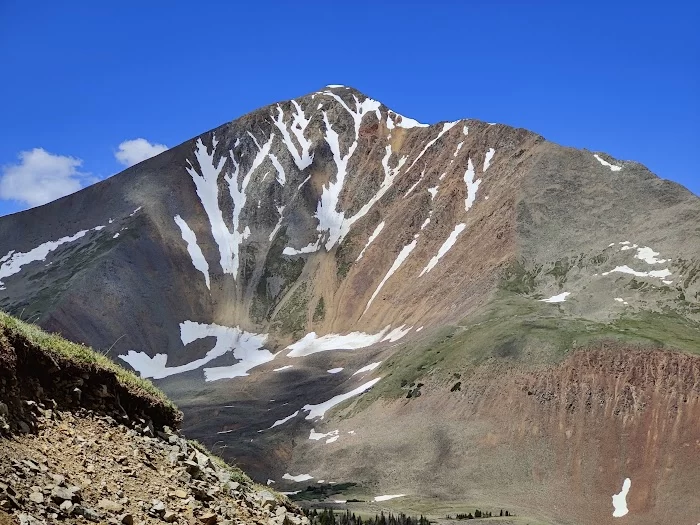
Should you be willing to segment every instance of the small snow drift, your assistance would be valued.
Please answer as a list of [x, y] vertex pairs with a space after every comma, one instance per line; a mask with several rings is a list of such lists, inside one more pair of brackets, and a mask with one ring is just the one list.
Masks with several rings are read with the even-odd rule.
[[323, 419], [325, 412], [344, 401], [349, 399], [362, 393], [374, 386], [381, 378], [377, 378], [363, 384], [349, 392], [335, 396], [327, 401], [316, 405], [307, 404], [301, 409], [308, 412], [308, 414], [305, 419], [310, 420], [317, 418]]
[[623, 168], [620, 166], [614, 165], [606, 161], [596, 154], [592, 155], [604, 166], [609, 167], [611, 171], [616, 172], [621, 170]]
[[621, 491], [621, 492], [612, 496], [612, 502], [614, 509], [613, 513], [613, 517], [620, 517], [624, 516], [628, 513], [628, 509], [626, 499], [628, 493], [631, 487], [631, 482], [630, 478], [625, 478]]
[[406, 494], [397, 494], [395, 495], [386, 495], [376, 496], [374, 499], [375, 502], [380, 502], [389, 500], [406, 496]]
[[561, 293], [553, 296], [546, 299], [539, 300], [542, 302], [553, 303], [557, 303], [564, 302], [566, 299], [570, 294], [570, 292], [563, 292]]
[[292, 475], [288, 473], [285, 473], [282, 477], [283, 479], [292, 481], [297, 482], [302, 482], [307, 481], [314, 478], [313, 477], [312, 475], [306, 474]]

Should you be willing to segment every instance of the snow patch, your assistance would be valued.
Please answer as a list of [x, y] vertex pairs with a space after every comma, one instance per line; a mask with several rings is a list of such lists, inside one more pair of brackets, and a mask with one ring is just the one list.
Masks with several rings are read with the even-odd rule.
[[313, 477], [312, 475], [306, 474], [292, 475], [288, 473], [285, 473], [282, 477], [283, 479], [292, 481], [297, 482], [302, 482], [307, 481], [314, 478]]
[[405, 172], [407, 174], [432, 145], [436, 143], [439, 139], [453, 127], [458, 123], [456, 122], [449, 122], [444, 124], [442, 129], [435, 138], [428, 142], [425, 147], [421, 151], [413, 162]]
[[285, 207], [286, 206], [276, 206], [276, 208], [280, 216], [275, 226], [271, 232], [269, 236], [269, 241], [272, 242], [272, 241], [281, 227], [283, 219], [283, 214]]
[[483, 172], [485, 172], [489, 167], [494, 154], [495, 154], [495, 150], [494, 148], [490, 148], [486, 154], [484, 163]]
[[375, 362], [365, 366], [359, 369], [351, 375], [353, 376], [371, 371], [377, 368], [381, 363], [381, 361], [379, 362]]
[[153, 358], [144, 353], [131, 350], [125, 355], [117, 356], [122, 360], [126, 362], [144, 378], [161, 379], [173, 375], [198, 369], [207, 363], [231, 351], [239, 361], [236, 365], [204, 369], [205, 380], [210, 381], [226, 378], [231, 378], [248, 375], [248, 371], [252, 368], [272, 360], [274, 356], [270, 351], [262, 348], [267, 338], [267, 334], [258, 334], [242, 330], [238, 327], [227, 327], [214, 324], [202, 324], [190, 321], [186, 321], [180, 324], [181, 338], [182, 342], [185, 346], [194, 341], [208, 337], [214, 337], [216, 342], [213, 348], [206, 353], [204, 357], [179, 366], [167, 367], [167, 354], [156, 354]]
[[308, 404], [301, 408], [303, 410], [309, 412], [305, 419], [310, 420], [317, 418], [323, 419], [326, 412], [335, 406], [345, 401], [366, 391], [376, 384], [381, 378], [376, 378], [346, 393], [338, 395], [322, 403], [315, 405]]
[[420, 327], [416, 329], [416, 332], [419, 332], [423, 330], [424, 326], [420, 326]]
[[309, 440], [313, 440], [318, 441], [322, 439], [326, 439], [326, 444], [328, 444], [337, 441], [339, 438], [339, 431], [338, 429], [331, 431], [327, 433], [317, 433], [313, 428], [310, 432]]
[[[276, 421], [268, 428], [268, 430], [274, 428], [283, 424], [289, 421], [294, 418], [298, 415], [300, 411], [298, 410], [291, 414], [291, 415]], [[263, 431], [259, 431], [257, 432], [261, 432]]]
[[358, 256], [356, 262], [362, 259], [365, 252], [370, 245], [377, 237], [383, 229], [385, 225], [385, 221], [382, 221], [375, 229], [369, 238], [366, 244]]
[[194, 232], [180, 215], [175, 215], [174, 220], [180, 229], [183, 240], [187, 243], [187, 250], [190, 256], [193, 266], [204, 275], [206, 285], [209, 290], [210, 288], [210, 284], [209, 267], [201, 249], [197, 242], [196, 236]]
[[612, 273], [624, 273], [633, 275], [639, 277], [651, 277], [664, 278], [673, 274], [667, 269], [650, 271], [648, 272], [637, 271], [633, 269], [626, 265], [622, 265], [624, 266], [619, 266], [607, 272], [603, 272], [602, 275], [605, 276], [609, 275]]
[[396, 495], [386, 495], [376, 496], [374, 499], [375, 502], [380, 502], [389, 500], [406, 496], [406, 494], [398, 494]]
[[469, 157], [468, 162], [468, 167], [466, 172], [464, 176], [464, 181], [467, 187], [467, 196], [465, 200], [465, 210], [467, 211], [471, 208], [475, 201], [477, 191], [481, 182], [481, 179], [474, 180], [475, 175], [473, 163]]
[[73, 242], [81, 238], [91, 231], [98, 231], [104, 228], [104, 226], [99, 226], [86, 230], [82, 230], [70, 236], [63, 237], [56, 240], [43, 243], [27, 252], [16, 252], [12, 249], [4, 256], [0, 260], [2, 264], [0, 267], [0, 286], [4, 285], [2, 279], [20, 272], [22, 267], [34, 262], [45, 261], [48, 254], [55, 250], [60, 246], [67, 243]]
[[[396, 126], [406, 129], [410, 129], [416, 127], [429, 127], [429, 125], [421, 123], [416, 120], [399, 114], [392, 111], [388, 112], [390, 113], [394, 113], [395, 116], [399, 118], [395, 123]], [[393, 129], [394, 124], [393, 120], [391, 127], [389, 125], [390, 117], [388, 113], [387, 117], [387, 125], [388, 129]]]
[[382, 340], [383, 341], [395, 342], [399, 340], [409, 333], [412, 328], [412, 326], [405, 328], [405, 325], [401, 325], [401, 326], [393, 330], [386, 335]]
[[317, 241], [299, 249], [295, 249], [291, 247], [285, 247], [283, 251], [283, 255], [287, 255], [292, 256], [304, 254], [311, 253], [318, 251], [319, 247], [319, 242]]
[[614, 509], [613, 513], [613, 517], [620, 517], [624, 516], [628, 514], [628, 510], [626, 498], [631, 487], [631, 482], [630, 478], [625, 478], [620, 493], [612, 495], [612, 502]]
[[418, 241], [415, 237], [414, 240], [403, 248], [390, 268], [374, 292], [364, 310], [363, 316], [367, 311], [382, 288], [388, 280], [396, 271], [407, 258], [416, 246]]
[[309, 152], [313, 142], [303, 137], [305, 132], [310, 123], [310, 119], [306, 118], [303, 110], [296, 100], [292, 100], [295, 110], [292, 116], [291, 129], [301, 149], [301, 154], [298, 150], [291, 137], [284, 119], [284, 113], [280, 106], [277, 106], [278, 112], [277, 116], [273, 121], [282, 134], [282, 139], [287, 149], [292, 156], [298, 169], [302, 171], [313, 163], [314, 154]]
[[623, 168], [620, 166], [614, 165], [606, 161], [596, 154], [592, 155], [604, 166], [609, 167], [611, 171], [616, 172], [621, 170]]
[[326, 371], [331, 374], [336, 374], [340, 372], [345, 369], [343, 367], [339, 367], [337, 368], [333, 368]]
[[637, 249], [637, 253], [635, 256], [635, 258], [642, 260], [650, 264], [662, 264], [668, 261], [665, 259], [656, 259], [659, 253], [646, 246]]
[[293, 368], [293, 365], [286, 365], [279, 368], [273, 369], [274, 372], [278, 372], [292, 368]]
[[565, 302], [566, 298], [570, 295], [570, 292], [563, 292], [561, 293], [553, 296], [546, 299], [542, 299], [541, 302], [554, 303], [556, 303]]
[[286, 357], [301, 357], [310, 355], [316, 353], [331, 350], [353, 350], [370, 346], [384, 340], [391, 326], [387, 326], [381, 331], [375, 334], [369, 334], [357, 331], [345, 335], [335, 334], [327, 334], [319, 338], [314, 331], [308, 334], [298, 341], [288, 346], [286, 349], [291, 350]]
[[380, 118], [379, 108], [381, 104], [374, 100], [368, 98], [361, 102], [355, 97], [355, 109], [351, 109], [342, 98], [332, 92], [326, 91], [321, 94], [332, 97], [349, 113], [354, 122], [354, 141], [349, 147], [345, 155], [341, 154], [339, 136], [332, 127], [326, 112], [322, 112], [326, 130], [325, 137], [331, 150], [336, 168], [336, 174], [335, 181], [324, 185], [315, 215], [318, 222], [317, 229], [319, 236], [315, 245], [320, 246], [322, 239], [326, 236], [325, 247], [328, 251], [345, 237], [354, 223], [366, 214], [369, 210], [388, 190], [406, 158], [400, 159], [397, 168], [389, 168], [388, 159], [391, 155], [391, 145], [387, 146], [387, 153], [382, 163], [385, 169], [385, 178], [377, 194], [352, 217], [346, 218], [344, 212], [338, 211], [339, 197], [342, 191], [347, 173], [347, 166], [358, 145], [360, 125], [366, 113], [374, 112]]
[[431, 200], [434, 200], [438, 192], [439, 186], [434, 186], [436, 187], [432, 187], [428, 188], [428, 192], [429, 192], [431, 196]]
[[404, 195], [403, 198], [407, 197], [410, 193], [412, 193], [414, 189], [418, 186], [423, 179], [425, 174], [425, 168], [421, 173], [420, 177], [419, 178], [409, 189]]
[[466, 223], [461, 223], [457, 225], [439, 249], [437, 255], [431, 258], [427, 265], [420, 274], [419, 277], [431, 271], [436, 266], [439, 261], [454, 245], [459, 235], [466, 227]]

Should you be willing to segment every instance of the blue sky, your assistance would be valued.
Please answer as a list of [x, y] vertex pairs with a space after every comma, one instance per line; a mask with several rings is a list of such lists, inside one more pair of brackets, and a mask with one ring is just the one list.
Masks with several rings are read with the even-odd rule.
[[126, 143], [118, 161], [115, 155], [124, 141], [142, 138], [152, 144], [172, 146], [265, 104], [305, 94], [329, 83], [349, 84], [403, 114], [425, 122], [474, 118], [528, 128], [557, 143], [607, 152], [616, 158], [640, 161], [661, 177], [677, 181], [700, 195], [697, 155], [700, 144], [700, 47], [698, 33], [700, 10], [695, 3], [608, 2], [434, 1], [427, 3], [353, 1], [158, 2], [0, 1], [0, 118], [4, 138], [0, 141], [1, 193], [16, 200], [0, 200], [0, 216], [51, 198], [61, 185], [72, 190], [113, 174], [152, 151], [148, 143]]

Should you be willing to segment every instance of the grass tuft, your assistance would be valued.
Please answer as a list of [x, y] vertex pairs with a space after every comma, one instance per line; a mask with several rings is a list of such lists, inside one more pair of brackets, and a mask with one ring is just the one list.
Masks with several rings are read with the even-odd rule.
[[115, 363], [105, 355], [98, 352], [87, 346], [69, 341], [58, 335], [45, 332], [39, 327], [33, 324], [27, 323], [0, 311], [0, 330], [12, 336], [24, 339], [31, 344], [41, 349], [48, 354], [80, 364], [84, 364], [108, 371], [114, 374], [119, 384], [136, 395], [148, 395], [160, 401], [168, 408], [177, 411], [176, 405], [160, 390], [150, 381], [140, 377]]

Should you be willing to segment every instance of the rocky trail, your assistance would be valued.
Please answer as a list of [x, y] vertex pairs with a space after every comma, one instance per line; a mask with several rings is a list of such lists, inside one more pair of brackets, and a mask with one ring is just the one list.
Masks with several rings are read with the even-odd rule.
[[31, 401], [26, 401], [38, 414], [38, 433], [22, 435], [0, 441], [0, 523], [40, 524], [61, 522], [66, 523], [154, 524], [159, 523], [203, 524], [261, 524], [307, 523], [298, 508], [269, 491], [257, 488], [239, 473], [198, 450], [189, 442], [166, 428], [153, 437], [150, 425], [139, 431], [119, 423], [110, 417], [84, 411], [74, 413], [44, 408]]

